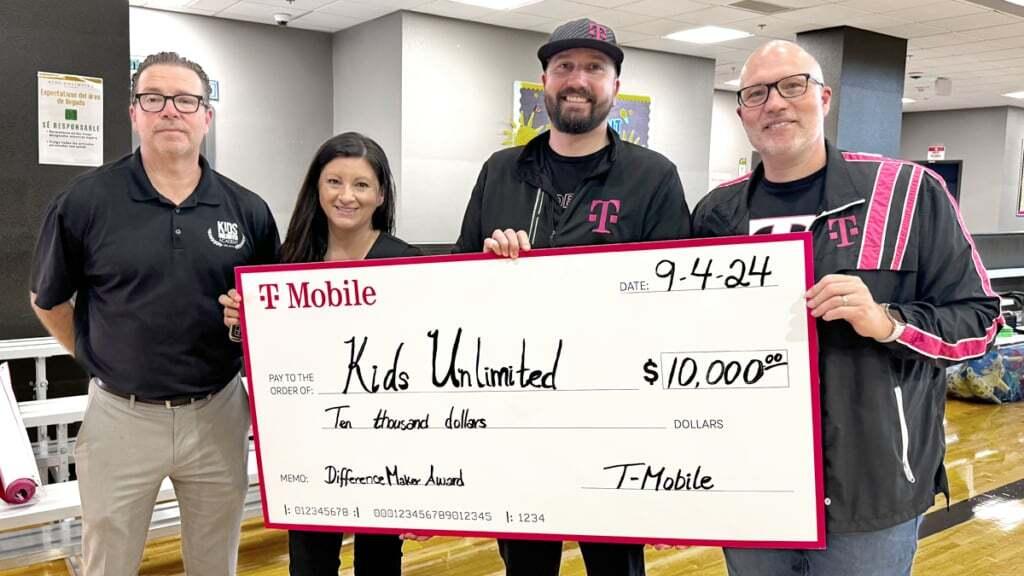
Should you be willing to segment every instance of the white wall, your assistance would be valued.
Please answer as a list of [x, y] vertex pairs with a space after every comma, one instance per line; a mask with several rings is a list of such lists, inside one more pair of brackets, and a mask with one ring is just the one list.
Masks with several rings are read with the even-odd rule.
[[1009, 188], [1008, 166], [1007, 107], [906, 113], [902, 121], [901, 157], [912, 160], [926, 159], [928, 145], [946, 145], [946, 160], [963, 160], [960, 188], [960, 208], [968, 229], [974, 234], [1005, 232], [1024, 229], [1022, 226], [1004, 228], [1008, 221], [1001, 213], [1010, 209], [1008, 197], [1011, 193], [1016, 200], [1016, 191]]
[[1017, 211], [1021, 209], [1022, 165], [1024, 157], [1024, 109], [1009, 107], [1007, 111], [1006, 143], [1004, 150], [1004, 181], [999, 213], [999, 232], [1024, 232], [1024, 216], [1017, 216]]
[[508, 129], [512, 118], [512, 87], [515, 80], [539, 80], [540, 67], [535, 54], [544, 37], [540, 34], [406, 12], [403, 16], [402, 119], [402, 202], [399, 207], [398, 228], [401, 236], [409, 242], [455, 242], [469, 195], [484, 160], [501, 147], [503, 129]]
[[401, 13], [394, 13], [336, 33], [333, 38], [333, 132], [337, 134], [348, 131], [358, 131], [377, 141], [386, 153], [398, 185], [399, 209], [403, 206], [401, 171], [402, 164], [401, 129], [402, 105], [402, 19]]
[[[753, 169], [751, 161], [753, 151], [741, 122], [736, 112], [736, 93], [722, 90], [716, 90], [713, 97], [712, 120], [710, 140], [709, 189], [719, 184], [742, 175]], [[746, 164], [741, 167], [740, 159], [746, 159]]]
[[621, 92], [652, 96], [650, 140], [649, 147], [661, 153], [676, 164], [683, 184], [688, 205], [692, 209], [708, 190], [708, 176], [714, 72], [714, 61], [704, 58], [637, 49], [624, 48], [625, 57], [621, 78]]
[[216, 169], [262, 196], [270, 205], [283, 235], [294, 204], [296, 193], [315, 150], [332, 133], [332, 91], [331, 36], [327, 33], [279, 28], [258, 24], [132, 7], [130, 11], [130, 54], [142, 56], [159, 51], [174, 51], [200, 64], [211, 78], [219, 82], [220, 100], [214, 103]]
[[[413, 13], [403, 13], [402, 106], [402, 196], [398, 227], [401, 237], [412, 242], [451, 242], [456, 239], [466, 203], [483, 161], [502, 146], [503, 132], [512, 122], [512, 87], [516, 80], [540, 81], [541, 67], [535, 53], [547, 35]], [[714, 66], [708, 59], [625, 48], [621, 92], [650, 95], [653, 99], [650, 146], [677, 164], [691, 207], [707, 190], [708, 158]]]

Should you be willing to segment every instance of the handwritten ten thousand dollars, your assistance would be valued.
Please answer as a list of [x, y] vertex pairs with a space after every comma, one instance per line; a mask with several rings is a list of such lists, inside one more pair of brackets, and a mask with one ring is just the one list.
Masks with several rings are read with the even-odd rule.
[[716, 545], [822, 547], [824, 536], [813, 329], [801, 296], [811, 283], [809, 235], [667, 242], [540, 251], [514, 261], [480, 255], [239, 268], [235, 275], [243, 294], [243, 327], [266, 522], [271, 527], [633, 542], [671, 542]]

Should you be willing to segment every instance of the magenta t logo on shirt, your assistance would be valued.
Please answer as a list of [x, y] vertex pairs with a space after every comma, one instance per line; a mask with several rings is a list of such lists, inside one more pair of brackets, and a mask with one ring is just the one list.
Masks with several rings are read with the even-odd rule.
[[[614, 224], [618, 222], [618, 216], [621, 206], [621, 201], [616, 199], [611, 200], [594, 200], [591, 202], [590, 213], [588, 217], [589, 222], [597, 222], [598, 226], [591, 232], [602, 234], [610, 234], [611, 232], [607, 227], [608, 224]], [[615, 211], [610, 213], [611, 209]]]
[[840, 241], [835, 245], [839, 248], [853, 245], [851, 238], [859, 235], [860, 231], [857, 222], [856, 214], [843, 217], [827, 219], [827, 223], [829, 232], [829, 239]]

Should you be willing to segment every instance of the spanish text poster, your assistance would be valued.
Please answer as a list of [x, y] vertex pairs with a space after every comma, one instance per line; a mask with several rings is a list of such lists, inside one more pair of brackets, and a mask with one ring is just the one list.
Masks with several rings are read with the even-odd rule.
[[39, 164], [84, 166], [100, 166], [103, 161], [103, 80], [99, 78], [46, 72], [38, 72], [38, 126]]

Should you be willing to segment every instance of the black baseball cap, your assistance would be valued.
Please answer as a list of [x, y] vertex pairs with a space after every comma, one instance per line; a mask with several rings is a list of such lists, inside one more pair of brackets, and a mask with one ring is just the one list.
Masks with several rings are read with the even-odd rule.
[[621, 72], [621, 66], [624, 56], [623, 52], [617, 45], [614, 31], [609, 27], [596, 22], [587, 18], [583, 18], [562, 24], [553, 31], [547, 43], [540, 47], [537, 54], [543, 68], [547, 68], [548, 61], [559, 52], [574, 48], [588, 48], [600, 51], [609, 56], [615, 64], [617, 73]]

